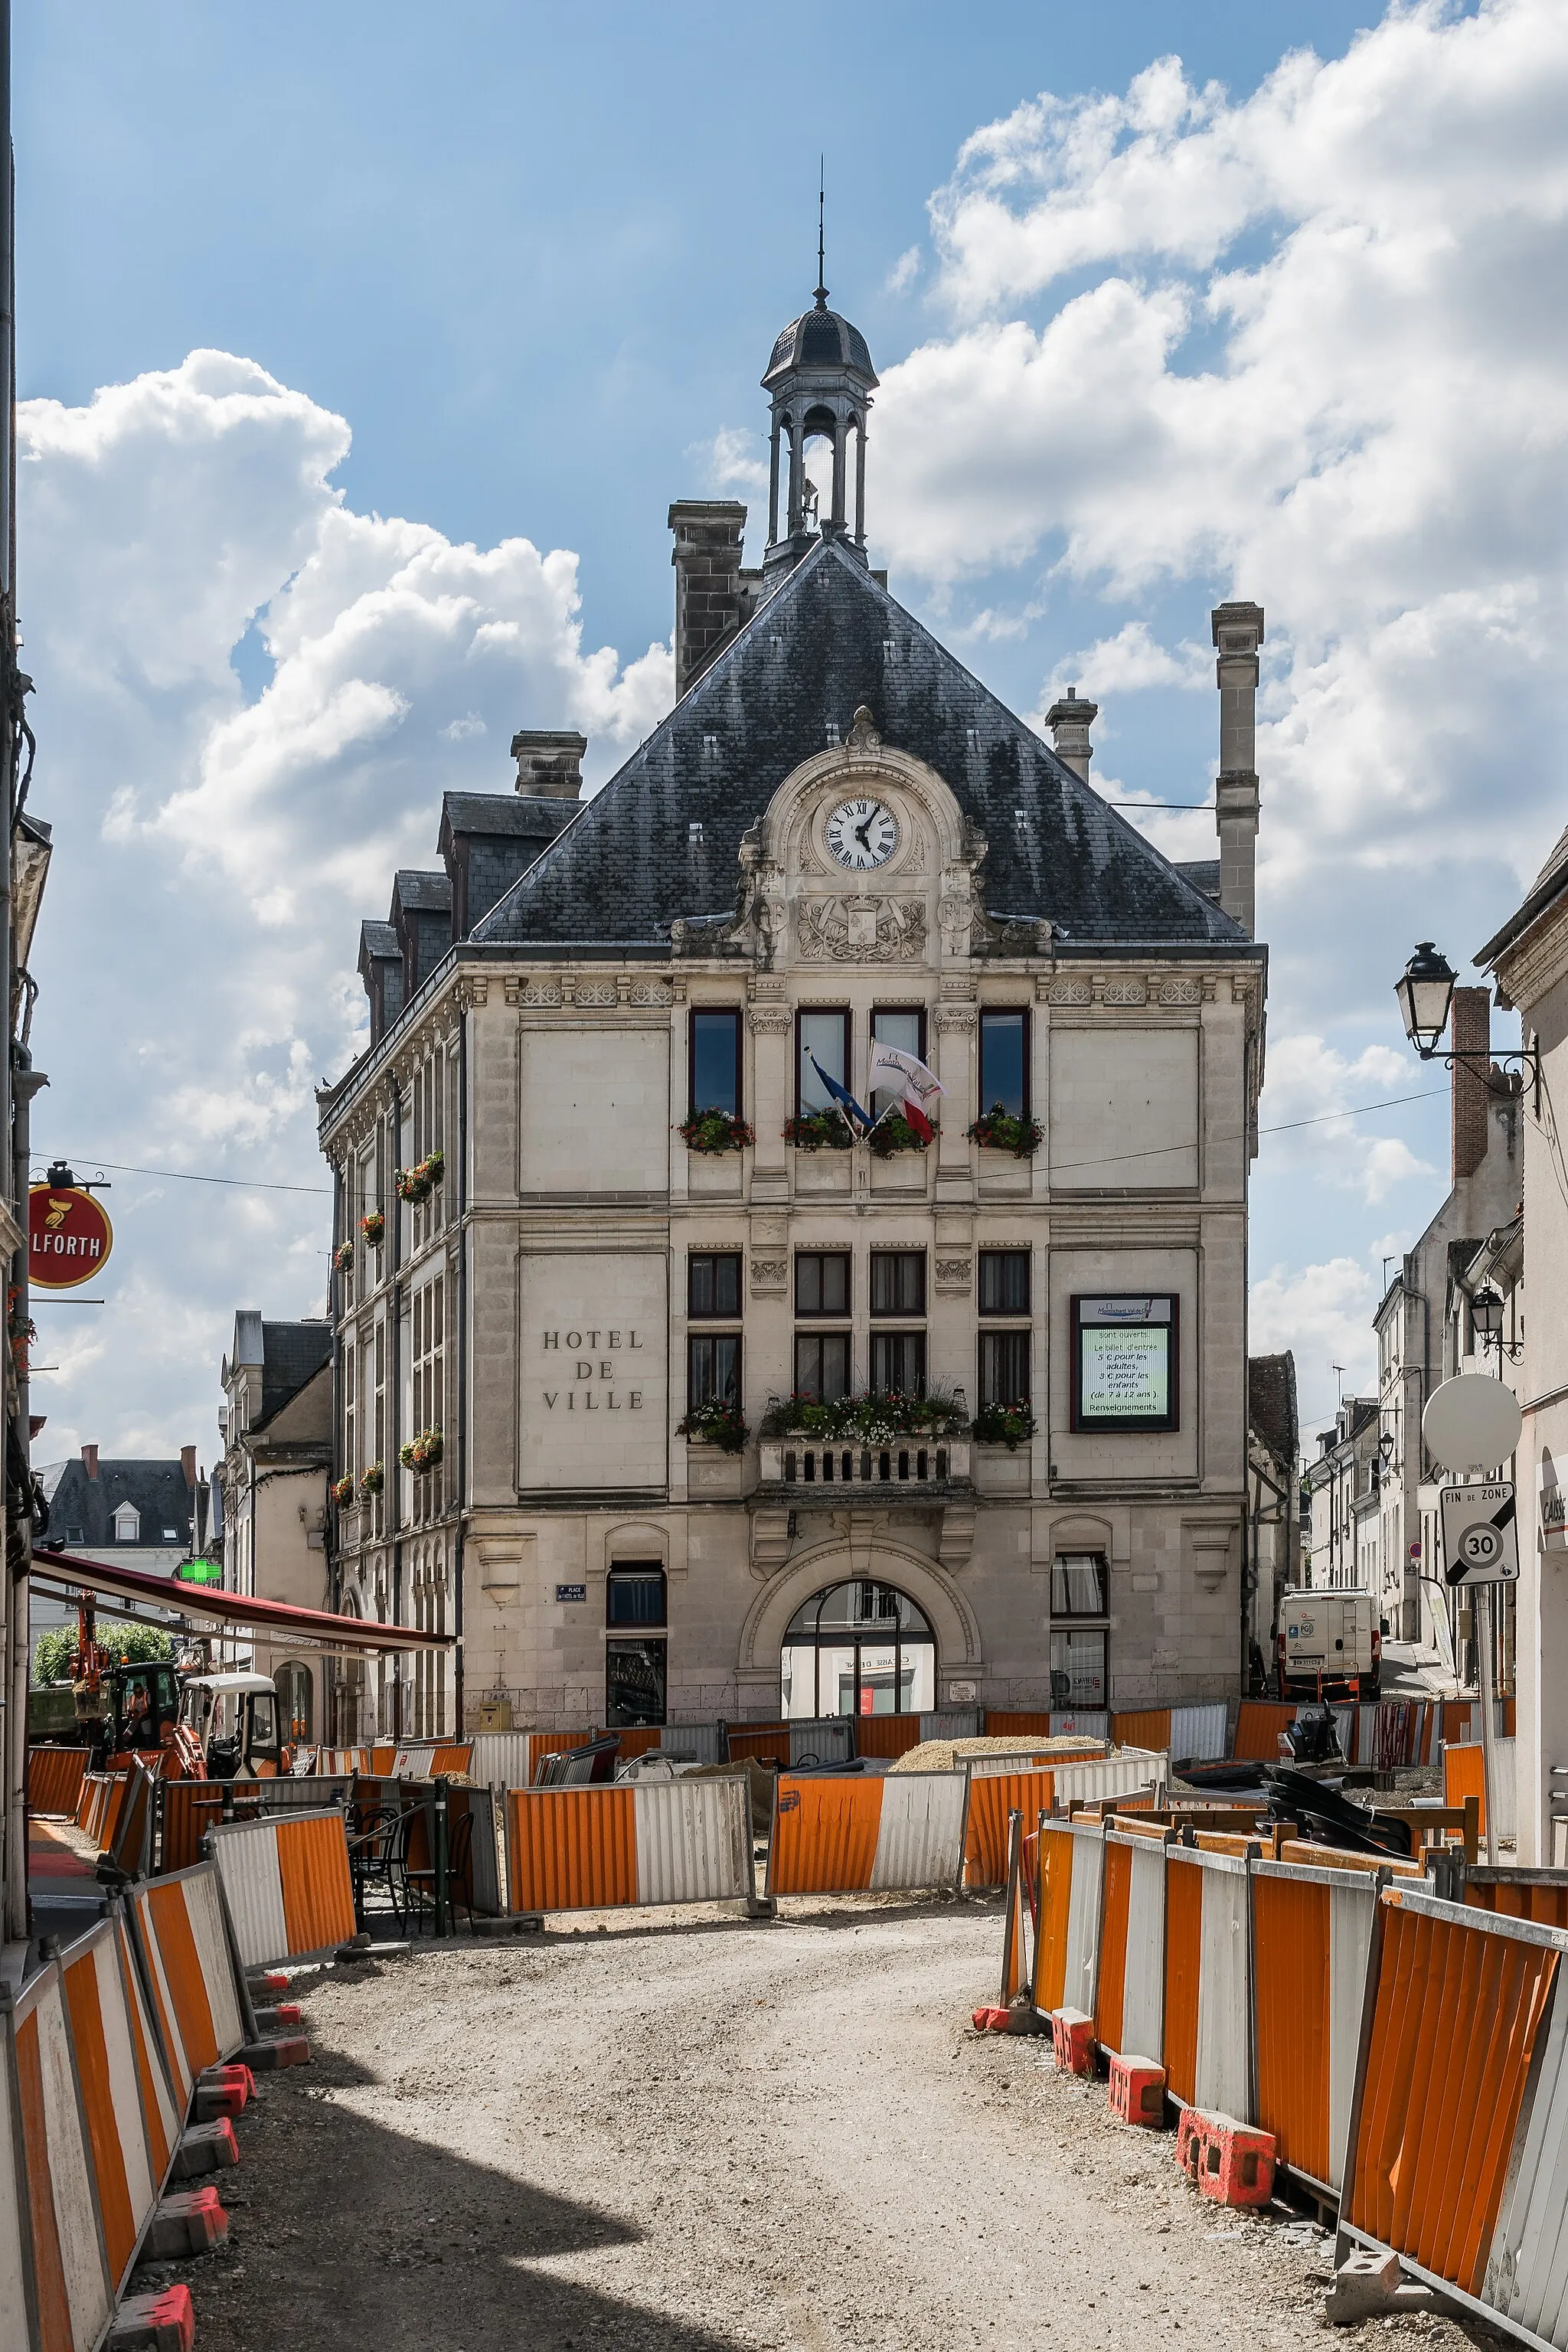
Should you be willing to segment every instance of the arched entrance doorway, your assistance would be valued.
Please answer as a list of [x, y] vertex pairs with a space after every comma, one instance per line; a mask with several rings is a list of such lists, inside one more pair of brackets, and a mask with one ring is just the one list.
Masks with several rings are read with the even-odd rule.
[[781, 1655], [782, 1713], [786, 1719], [855, 1715], [916, 1714], [935, 1708], [937, 1658], [934, 1631], [923, 1612], [896, 1587], [868, 1579], [856, 1579], [826, 1588], [797, 1610], [785, 1633]]

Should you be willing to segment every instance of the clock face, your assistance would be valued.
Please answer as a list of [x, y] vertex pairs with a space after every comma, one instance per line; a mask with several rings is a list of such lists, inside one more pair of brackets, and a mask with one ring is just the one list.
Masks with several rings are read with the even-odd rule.
[[826, 845], [837, 862], [855, 871], [874, 868], [885, 863], [898, 845], [899, 829], [895, 816], [876, 798], [863, 797], [851, 800], [838, 806], [828, 818], [825, 830]]

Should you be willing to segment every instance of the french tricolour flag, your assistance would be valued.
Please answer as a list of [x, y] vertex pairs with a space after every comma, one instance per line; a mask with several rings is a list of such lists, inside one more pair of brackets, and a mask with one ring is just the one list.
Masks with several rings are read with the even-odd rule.
[[945, 1091], [933, 1072], [918, 1056], [884, 1043], [874, 1040], [868, 1076], [868, 1091], [873, 1095], [880, 1088], [896, 1094], [906, 1120], [923, 1143], [931, 1141], [935, 1129], [927, 1109]]

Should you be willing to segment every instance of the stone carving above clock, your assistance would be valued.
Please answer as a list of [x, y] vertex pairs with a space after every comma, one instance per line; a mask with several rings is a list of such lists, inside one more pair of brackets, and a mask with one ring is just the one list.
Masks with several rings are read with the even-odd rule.
[[919, 899], [900, 899], [860, 894], [847, 897], [810, 898], [800, 904], [797, 919], [800, 954], [804, 960], [865, 962], [917, 961], [923, 955], [926, 931], [925, 909]]

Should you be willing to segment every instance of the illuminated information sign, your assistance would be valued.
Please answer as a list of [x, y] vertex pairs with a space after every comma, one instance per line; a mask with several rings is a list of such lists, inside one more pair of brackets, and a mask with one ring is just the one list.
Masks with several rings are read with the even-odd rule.
[[1121, 1294], [1073, 1297], [1073, 1429], [1087, 1433], [1100, 1431], [1153, 1432], [1176, 1428], [1178, 1409], [1177, 1300], [1171, 1295]]

